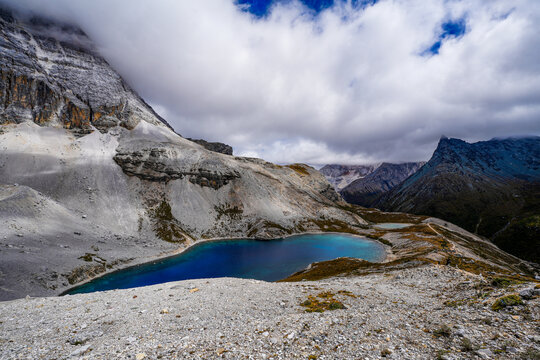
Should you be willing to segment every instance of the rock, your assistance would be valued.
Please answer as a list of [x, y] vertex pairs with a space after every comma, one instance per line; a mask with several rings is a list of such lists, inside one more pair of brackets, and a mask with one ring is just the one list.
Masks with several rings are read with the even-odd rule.
[[160, 314], [168, 314], [169, 312], [169, 310], [165, 308], [166, 309], [162, 309], [160, 312]]
[[456, 336], [463, 337], [465, 336], [465, 331], [463, 327], [459, 326], [459, 328], [458, 326], [454, 333]]
[[484, 359], [493, 359], [494, 357], [494, 355], [492, 351], [488, 349], [480, 349], [476, 351], [476, 353], [477, 355]]
[[227, 351], [226, 350], [225, 348], [219, 348], [216, 350], [216, 354], [219, 356], [220, 356]]
[[89, 344], [78, 348], [71, 353], [70, 354], [71, 357], [75, 357], [80, 356], [84, 354], [88, 351], [90, 350], [91, 345]]
[[519, 292], [519, 295], [524, 299], [531, 299], [533, 297], [534, 293], [533, 289], [527, 288], [529, 289], [524, 289]]
[[210, 142], [200, 139], [195, 139], [187, 138], [187, 140], [189, 140], [201, 145], [208, 150], [215, 152], [220, 153], [227, 155], [233, 155], [233, 148], [230, 146], [226, 144], [218, 142]]
[[137, 353], [135, 357], [136, 360], [142, 360], [146, 358], [146, 354], [144, 353]]
[[194, 288], [189, 290], [190, 293], [194, 293], [200, 291], [200, 289], [198, 288]]

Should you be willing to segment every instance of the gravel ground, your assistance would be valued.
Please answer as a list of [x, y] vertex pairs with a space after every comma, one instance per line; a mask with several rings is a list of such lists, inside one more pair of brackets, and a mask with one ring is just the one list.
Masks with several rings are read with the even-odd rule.
[[[72, 358], [95, 359], [205, 359], [214, 358], [237, 359], [375, 359], [383, 357], [395, 359], [540, 358], [540, 300], [535, 284], [520, 284], [503, 287], [489, 286], [490, 280], [445, 266], [429, 266], [396, 272], [358, 277], [338, 278], [315, 282], [277, 283], [228, 278], [181, 281], [140, 288], [60, 297], [30, 298], [0, 303], [0, 359], [63, 359]], [[494, 312], [490, 307], [497, 297], [530, 289], [522, 304]], [[312, 301], [338, 300], [346, 309], [309, 313], [303, 305], [310, 295]]]

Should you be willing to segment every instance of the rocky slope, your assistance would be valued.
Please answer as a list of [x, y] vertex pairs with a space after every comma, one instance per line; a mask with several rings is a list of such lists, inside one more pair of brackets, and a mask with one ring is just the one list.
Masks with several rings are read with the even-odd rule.
[[356, 180], [351, 183], [340, 191], [341, 194], [347, 202], [367, 207], [371, 207], [378, 202], [381, 196], [413, 174], [425, 164], [425, 162], [412, 162], [399, 164], [384, 163], [371, 173], [362, 178]]
[[362, 178], [366, 176], [376, 170], [381, 164], [363, 165], [348, 165], [330, 164], [324, 166], [319, 170], [327, 179], [334, 187], [336, 191], [340, 191], [351, 183], [358, 179]]
[[458, 139], [442, 138], [430, 161], [423, 167], [399, 186], [391, 190], [376, 206], [387, 210], [402, 211], [439, 217], [459, 225], [468, 230], [490, 238], [503, 249], [528, 260], [540, 263], [540, 138], [536, 137], [523, 138], [497, 139], [470, 144]]
[[265, 238], [303, 231], [320, 231], [323, 224], [338, 222], [360, 227], [366, 222], [359, 216], [339, 208], [340, 197], [320, 173], [305, 165], [278, 166], [259, 159], [241, 158], [213, 152], [176, 134], [122, 79], [94, 50], [90, 40], [78, 28], [37, 18], [21, 20], [2, 10], [0, 21], [0, 194], [0, 300], [32, 295], [56, 294], [63, 288], [97, 273], [175, 251], [201, 238], [245, 236]]
[[[381, 359], [537, 359], [540, 354], [540, 335], [536, 329], [540, 318], [540, 290], [532, 283], [518, 284], [468, 273], [450, 267], [432, 265], [420, 268], [392, 271], [360, 277], [341, 277], [318, 282], [270, 283], [251, 280], [226, 278], [182, 281], [140, 288], [61, 297], [32, 298], [0, 303], [0, 359], [66, 359], [71, 358], [100, 359], [111, 358], [144, 360], [161, 358], [198, 359]], [[496, 305], [509, 296], [518, 299], [514, 305], [499, 309]]]

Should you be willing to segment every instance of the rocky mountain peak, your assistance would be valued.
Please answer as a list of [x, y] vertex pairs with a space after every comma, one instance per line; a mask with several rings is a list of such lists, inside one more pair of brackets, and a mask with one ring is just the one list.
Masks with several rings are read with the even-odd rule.
[[64, 127], [82, 135], [92, 132], [94, 128], [103, 131], [118, 125], [130, 129], [134, 128], [141, 120], [160, 126], [171, 127], [167, 122], [158, 116], [150, 106], [143, 101], [94, 49], [94, 45], [82, 30], [75, 26], [40, 17], [25, 18], [4, 9], [0, 18], [0, 124], [25, 122], [30, 121], [42, 126]]

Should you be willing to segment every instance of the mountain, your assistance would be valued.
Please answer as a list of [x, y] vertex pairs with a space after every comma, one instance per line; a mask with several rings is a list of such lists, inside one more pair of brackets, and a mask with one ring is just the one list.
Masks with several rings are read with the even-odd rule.
[[340, 191], [354, 181], [358, 179], [362, 178], [376, 170], [381, 164], [363, 165], [348, 165], [330, 164], [326, 165], [319, 170], [327, 179], [333, 186], [336, 191]]
[[394, 188], [376, 205], [383, 209], [429, 215], [441, 218], [461, 226], [466, 229], [491, 239], [504, 250], [528, 260], [540, 262], [540, 137], [534, 137], [495, 139], [470, 144], [458, 139], [450, 139], [443, 137], [429, 162], [399, 186]]
[[340, 191], [341, 194], [347, 202], [367, 207], [371, 207], [376, 204], [380, 197], [394, 187], [413, 174], [425, 164], [425, 162], [411, 162], [399, 164], [384, 163], [379, 166], [376, 170], [364, 177], [354, 181]]
[[[359, 216], [340, 208], [342, 199], [319, 172], [306, 165], [279, 166], [260, 159], [236, 157], [206, 150], [203, 146], [181, 137], [135, 93], [122, 78], [97, 52], [90, 39], [77, 27], [40, 18], [17, 18], [8, 11], [1, 11], [0, 16], [0, 244], [0, 300], [30, 295], [56, 294], [63, 288], [101, 272], [177, 251], [200, 239], [220, 237], [246, 237], [269, 238], [305, 231], [323, 231], [334, 223], [361, 226], [367, 223]], [[230, 154], [233, 150], [206, 145]]]

